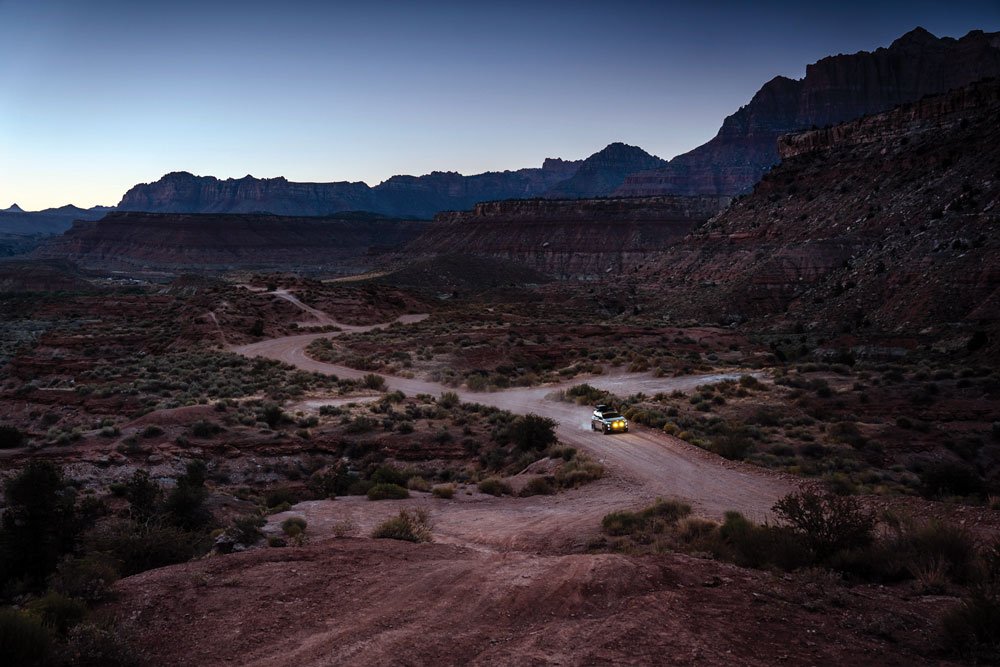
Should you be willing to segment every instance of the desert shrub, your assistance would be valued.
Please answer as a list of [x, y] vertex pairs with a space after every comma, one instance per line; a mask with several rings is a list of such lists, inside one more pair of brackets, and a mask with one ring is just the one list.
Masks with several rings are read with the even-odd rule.
[[395, 467], [386, 465], [378, 468], [371, 474], [370, 478], [373, 483], [378, 484], [392, 484], [405, 487], [411, 475], [406, 472]]
[[576, 448], [570, 447], [553, 447], [549, 452], [549, 457], [554, 459], [557, 458], [561, 458], [565, 461], [571, 461], [577, 454]]
[[160, 497], [162, 493], [159, 485], [150, 479], [149, 473], [145, 470], [139, 469], [134, 472], [132, 477], [124, 488], [124, 497], [129, 501], [131, 514], [138, 522], [146, 521], [156, 514]]
[[112, 592], [112, 587], [118, 578], [118, 573], [115, 567], [106, 559], [96, 556], [88, 555], [80, 558], [66, 558], [61, 562], [50, 579], [50, 584], [54, 590], [67, 596], [90, 602], [102, 601], [110, 597]]
[[560, 488], [574, 488], [585, 483], [602, 478], [604, 473], [604, 468], [597, 462], [583, 455], [579, 455], [560, 466], [555, 475], [556, 482]]
[[164, 504], [165, 513], [169, 520], [176, 525], [189, 530], [203, 527], [212, 520], [212, 516], [205, 506], [208, 493], [204, 485], [207, 468], [203, 461], [195, 460], [187, 464], [185, 474], [178, 478], [176, 486], [171, 491]]
[[458, 394], [454, 392], [448, 391], [441, 394], [437, 401], [438, 405], [446, 409], [452, 409], [460, 404], [460, 400]]
[[723, 434], [712, 438], [709, 449], [718, 455], [730, 460], [744, 460], [753, 448], [753, 443], [743, 432], [737, 431]]
[[929, 498], [953, 496], [966, 496], [979, 492], [982, 487], [981, 479], [972, 467], [962, 462], [937, 462], [926, 465], [919, 475], [921, 482], [920, 490], [922, 495]]
[[18, 428], [8, 425], [0, 425], [0, 449], [9, 449], [22, 447], [26, 440], [26, 436]]
[[0, 520], [0, 583], [22, 579], [33, 585], [39, 585], [55, 568], [62, 556], [73, 548], [80, 527], [75, 508], [75, 491], [65, 481], [60, 470], [49, 462], [31, 461], [20, 473], [8, 479], [4, 487], [7, 505]]
[[422, 477], [418, 476], [413, 476], [408, 479], [406, 483], [406, 488], [410, 490], [424, 492], [430, 491], [431, 487], [430, 483]]
[[264, 495], [264, 503], [267, 508], [270, 509], [286, 505], [290, 506], [301, 502], [304, 498], [304, 490], [300, 488], [285, 486], [269, 488]]
[[555, 493], [556, 489], [550, 481], [546, 477], [539, 476], [531, 479], [522, 489], [519, 495], [523, 497], [538, 495], [551, 495]]
[[654, 504], [637, 512], [629, 511], [618, 511], [610, 513], [602, 518], [602, 529], [606, 534], [614, 536], [639, 536], [643, 533], [652, 532], [662, 532], [665, 526], [673, 525], [680, 519], [689, 515], [691, 511], [691, 506], [680, 501], [657, 499]]
[[81, 623], [70, 631], [62, 652], [67, 657], [64, 661], [77, 667], [138, 667], [146, 663], [143, 654], [129, 639], [126, 632], [120, 627], [108, 624]]
[[821, 560], [838, 551], [864, 547], [873, 541], [875, 525], [874, 515], [863, 508], [860, 502], [854, 497], [819, 493], [810, 489], [785, 496], [775, 504], [773, 511], [788, 523], [805, 541]]
[[409, 498], [409, 493], [405, 487], [396, 484], [386, 483], [377, 483], [367, 490], [367, 495], [368, 499], [374, 501], [391, 499], [389, 500], [395, 500]]
[[351, 434], [361, 434], [370, 432], [375, 429], [376, 423], [373, 419], [362, 415], [359, 415], [352, 419], [345, 428], [345, 432]]
[[983, 551], [972, 583], [963, 599], [942, 618], [943, 639], [946, 646], [954, 652], [964, 656], [972, 662], [992, 663], [1000, 661], [1000, 541], [995, 541]]
[[204, 536], [186, 531], [176, 526], [158, 525], [154, 523], [140, 524], [128, 519], [107, 519], [99, 523], [83, 537], [86, 551], [116, 564], [120, 574], [126, 576], [167, 565], [184, 562], [206, 552], [209, 546]]
[[27, 606], [28, 611], [40, 619], [44, 625], [60, 635], [65, 635], [69, 629], [83, 620], [87, 612], [87, 607], [85, 603], [79, 600], [71, 598], [58, 592], [50, 591], [45, 595], [32, 601]]
[[4, 659], [5, 664], [26, 667], [46, 665], [51, 651], [52, 638], [40, 620], [10, 608], [0, 608], [0, 654]]
[[385, 380], [382, 376], [375, 374], [366, 374], [362, 379], [362, 384], [365, 388], [373, 390], [381, 390], [386, 387]]
[[556, 421], [531, 413], [516, 418], [511, 425], [509, 431], [509, 436], [512, 442], [519, 448], [523, 450], [539, 450], [544, 449], [556, 442], [555, 428]]
[[305, 532], [307, 525], [306, 521], [303, 517], [293, 516], [284, 520], [281, 525], [282, 531], [288, 536], [294, 538]]
[[260, 420], [268, 424], [269, 427], [273, 429], [287, 419], [287, 417], [281, 407], [274, 403], [268, 403], [264, 405], [259, 416]]
[[352, 521], [348, 519], [335, 522], [332, 527], [333, 534], [338, 538], [342, 538], [355, 535], [357, 531], [357, 525]]
[[372, 538], [403, 540], [413, 542], [431, 542], [431, 534], [429, 516], [425, 510], [418, 509], [413, 511], [401, 510], [397, 516], [389, 519], [378, 525], [372, 533]]
[[477, 483], [478, 490], [483, 493], [495, 496], [510, 495], [513, 493], [511, 486], [506, 482], [499, 478], [495, 477], [490, 477]]
[[210, 438], [221, 432], [222, 428], [216, 423], [205, 420], [200, 420], [191, 425], [189, 431], [193, 437], [204, 438]]
[[159, 427], [155, 425], [148, 425], [141, 433], [142, 437], [147, 438], [151, 438], [159, 436], [163, 434], [163, 430]]
[[226, 532], [229, 537], [236, 543], [246, 545], [253, 545], [259, 540], [262, 534], [260, 529], [267, 523], [263, 516], [256, 514], [252, 514], [236, 518], [231, 526]]
[[742, 566], [756, 568], [775, 567], [785, 570], [793, 570], [812, 563], [813, 557], [807, 544], [796, 532], [787, 527], [757, 524], [747, 519], [737, 512], [727, 512], [723, 523], [718, 530], [722, 545], [714, 550], [716, 557], [728, 560]]
[[717, 522], [700, 517], [692, 516], [688, 516], [681, 519], [677, 522], [676, 531], [677, 537], [683, 542], [690, 545], [708, 539], [718, 529], [719, 525]]
[[450, 499], [454, 496], [455, 488], [453, 484], [443, 484], [439, 485], [435, 485], [431, 490], [432, 495], [437, 498], [446, 499]]

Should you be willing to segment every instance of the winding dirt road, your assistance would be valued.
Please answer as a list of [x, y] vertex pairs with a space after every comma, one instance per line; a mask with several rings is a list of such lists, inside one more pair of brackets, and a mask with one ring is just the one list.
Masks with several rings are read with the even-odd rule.
[[[775, 501], [795, 488], [794, 480], [749, 465], [731, 462], [664, 433], [635, 425], [630, 433], [608, 436], [589, 430], [589, 407], [546, 398], [555, 392], [581, 382], [579, 378], [558, 384], [491, 392], [473, 392], [454, 389], [435, 382], [383, 375], [389, 388], [410, 395], [421, 393], [437, 395], [445, 391], [456, 391], [463, 401], [480, 403], [522, 414], [532, 412], [555, 420], [560, 441], [588, 452], [605, 465], [609, 477], [597, 503], [587, 502], [595, 496], [591, 487], [580, 493], [579, 503], [596, 505], [582, 514], [603, 514], [611, 509], [647, 502], [656, 497], [676, 497], [688, 501], [700, 514], [718, 518], [727, 510], [737, 510], [752, 518], [767, 518]], [[305, 350], [311, 341], [337, 333], [317, 333], [283, 337], [231, 348], [235, 352], [247, 356], [275, 359], [309, 371], [357, 379], [368, 373], [344, 366], [322, 362], [307, 356]], [[613, 373], [585, 379], [590, 384], [622, 396], [641, 392], [652, 395], [657, 392], [688, 391], [697, 386], [738, 377], [735, 373], [672, 377], [655, 377], [650, 373]], [[365, 332], [388, 325], [354, 326], [341, 324], [326, 314], [302, 304], [303, 309], [325, 324], [333, 324], [351, 332]], [[491, 522], [486, 511], [481, 519], [502, 534], [501, 524], [509, 525], [509, 519]], [[427, 315], [404, 315], [396, 321], [407, 323], [423, 320]], [[290, 294], [282, 297], [297, 305], [302, 303]], [[497, 537], [508, 545], [511, 535]], [[467, 516], [459, 523], [468, 526]]]

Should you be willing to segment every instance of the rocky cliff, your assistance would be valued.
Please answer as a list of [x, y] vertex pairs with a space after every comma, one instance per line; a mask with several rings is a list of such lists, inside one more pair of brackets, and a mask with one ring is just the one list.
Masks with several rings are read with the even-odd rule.
[[76, 222], [69, 231], [43, 245], [33, 253], [36, 258], [54, 258], [70, 260], [85, 268], [108, 270], [221, 271], [233, 269], [292, 270], [303, 272], [354, 273], [369, 270], [379, 253], [398, 249], [418, 235], [429, 223], [357, 215], [337, 218], [314, 218], [261, 215], [209, 214], [168, 214], [115, 212], [96, 222]]
[[469, 208], [479, 201], [496, 199], [540, 196], [554, 185], [572, 177], [580, 163], [550, 158], [539, 168], [464, 176], [454, 172], [436, 172], [423, 176], [394, 176], [373, 188], [362, 182], [296, 183], [283, 178], [261, 179], [250, 177], [223, 180], [180, 172], [169, 173], [154, 183], [136, 185], [125, 194], [118, 209], [131, 211], [190, 213], [267, 213], [298, 216], [323, 216], [349, 211], [367, 211], [385, 215], [428, 219], [439, 211]]
[[516, 262], [555, 277], [567, 279], [593, 279], [637, 267], [682, 238], [693, 228], [717, 214], [728, 202], [728, 198], [704, 197], [664, 197], [624, 199], [532, 200], [488, 202], [479, 204], [470, 211], [439, 214], [424, 234], [406, 247], [406, 256], [413, 258], [458, 254], [481, 256]]
[[727, 322], [748, 320], [781, 328], [794, 324], [823, 331], [951, 332], [959, 339], [984, 331], [996, 333], [1000, 322], [1000, 123], [1000, 82], [989, 81], [836, 127], [788, 137], [781, 142], [786, 159], [766, 175], [751, 194], [734, 202], [728, 210], [667, 251], [654, 267], [644, 271], [641, 281], [666, 315]]
[[799, 80], [777, 77], [763, 86], [748, 104], [726, 119], [715, 138], [690, 152], [676, 157], [665, 167], [629, 176], [615, 194], [622, 196], [644, 196], [664, 194], [736, 194], [749, 190], [778, 159], [777, 138], [786, 133], [843, 122], [964, 86], [984, 78], [1000, 76], [1000, 33], [971, 32], [960, 39], [938, 38], [920, 27], [896, 40], [887, 48], [825, 58], [807, 67], [805, 78]]

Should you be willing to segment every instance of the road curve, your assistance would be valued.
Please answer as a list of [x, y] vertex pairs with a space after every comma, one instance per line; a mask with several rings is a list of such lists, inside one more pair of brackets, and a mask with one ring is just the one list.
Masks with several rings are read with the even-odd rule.
[[[522, 414], [532, 412], [555, 420], [560, 441], [589, 452], [605, 465], [610, 475], [627, 488], [633, 488], [637, 499], [659, 496], [674, 496], [687, 500], [702, 514], [719, 518], [727, 510], [737, 510], [757, 519], [768, 518], [775, 501], [795, 488], [795, 480], [746, 464], [730, 462], [677, 438], [637, 425], [628, 434], [604, 435], [589, 429], [589, 407], [545, 398], [556, 391], [582, 382], [579, 378], [558, 384], [491, 392], [474, 392], [459, 390], [431, 381], [383, 375], [389, 388], [410, 395], [422, 393], [437, 395], [445, 391], [455, 391], [463, 401], [480, 403]], [[338, 335], [334, 333], [312, 333], [277, 338], [230, 348], [241, 355], [279, 360], [304, 370], [355, 379], [365, 376], [367, 372], [316, 360], [306, 355], [305, 350], [314, 339]], [[641, 392], [652, 395], [657, 392], [688, 391], [699, 385], [739, 377], [733, 373], [675, 377], [655, 377], [649, 373], [613, 373], [586, 378], [589, 384], [623, 396]], [[346, 332], [364, 332], [387, 325], [356, 326], [340, 324], [322, 313], [302, 307], [320, 321], [341, 327]], [[422, 320], [427, 315], [406, 315], [396, 321], [404, 323]], [[293, 297], [287, 300], [298, 305], [302, 303]]]

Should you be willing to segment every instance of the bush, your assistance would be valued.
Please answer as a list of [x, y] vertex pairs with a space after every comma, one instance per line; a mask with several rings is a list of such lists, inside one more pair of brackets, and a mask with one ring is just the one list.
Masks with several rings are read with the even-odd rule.
[[155, 425], [148, 425], [141, 433], [142, 437], [147, 438], [152, 438], [157, 437], [163, 434], [163, 430], [159, 427]]
[[961, 602], [944, 616], [942, 624], [944, 642], [948, 648], [973, 662], [992, 663], [1000, 661], [1000, 541], [996, 541], [984, 550], [975, 579]]
[[513, 492], [511, 486], [500, 478], [492, 477], [481, 481], [477, 485], [478, 490], [483, 493], [499, 497], [503, 495], [512, 495]]
[[522, 497], [526, 497], [538, 495], [553, 495], [556, 491], [556, 489], [549, 480], [544, 477], [539, 476], [531, 479], [522, 489], [519, 495]]
[[39, 620], [10, 608], [0, 608], [0, 656], [3, 656], [5, 664], [21, 667], [30, 667], [47, 664], [51, 649], [51, 638], [49, 633]]
[[370, 418], [362, 415], [359, 415], [350, 422], [345, 429], [345, 432], [349, 434], [361, 434], [371, 432], [376, 427], [376, 422]]
[[227, 531], [227, 535], [236, 543], [249, 546], [255, 544], [260, 538], [262, 534], [260, 529], [267, 523], [264, 517], [259, 515], [246, 515], [235, 519], [233, 524]]
[[87, 607], [84, 602], [66, 596], [58, 592], [50, 591], [46, 595], [31, 602], [27, 607], [29, 612], [41, 619], [43, 624], [60, 635], [65, 635], [69, 629], [82, 621], [87, 613]]
[[454, 496], [455, 488], [452, 484], [443, 484], [441, 485], [435, 485], [431, 490], [432, 495], [437, 498], [444, 499], [450, 499]]
[[95, 556], [87, 556], [80, 558], [67, 558], [60, 563], [50, 581], [54, 590], [67, 596], [91, 602], [103, 601], [111, 596], [113, 584], [118, 580], [118, 573], [115, 567], [105, 559]]
[[378, 483], [371, 487], [367, 492], [368, 499], [374, 501], [390, 499], [404, 499], [409, 498], [409, 493], [405, 487], [396, 484], [386, 483]]
[[287, 419], [287, 417], [279, 405], [273, 403], [269, 403], [264, 406], [260, 416], [261, 421], [267, 423], [269, 427], [273, 429]]
[[207, 468], [203, 461], [197, 461], [188, 462], [185, 474], [178, 478], [177, 485], [170, 493], [165, 503], [164, 508], [169, 519], [176, 525], [189, 530], [203, 527], [212, 520], [212, 516], [204, 505], [208, 492], [204, 485]]
[[541, 450], [555, 443], [557, 439], [555, 433], [556, 421], [533, 413], [516, 418], [510, 427], [509, 436], [516, 446], [523, 450]]
[[420, 508], [414, 511], [401, 510], [398, 515], [385, 521], [376, 527], [372, 534], [373, 538], [402, 540], [414, 542], [431, 542], [431, 535], [429, 517], [426, 511]]
[[713, 550], [716, 557], [728, 560], [742, 566], [755, 568], [776, 567], [785, 570], [793, 570], [812, 563], [813, 557], [808, 546], [799, 534], [787, 527], [755, 524], [737, 512], [726, 512], [724, 522], [718, 530], [723, 544]]
[[117, 566], [120, 574], [126, 576], [167, 565], [184, 562], [206, 552], [209, 546], [203, 536], [191, 533], [177, 527], [156, 525], [152, 523], [141, 525], [127, 519], [106, 519], [85, 535], [84, 543], [87, 550], [95, 555], [102, 555]]
[[406, 483], [406, 488], [409, 490], [424, 492], [430, 491], [431, 485], [423, 477], [417, 476], [413, 476], [408, 479]]
[[875, 525], [874, 515], [864, 509], [855, 497], [820, 494], [811, 489], [787, 495], [776, 503], [772, 511], [789, 523], [793, 529], [803, 537], [806, 543], [820, 559], [824, 559], [839, 551], [868, 546], [873, 540]]
[[400, 486], [406, 486], [411, 475], [395, 467], [386, 465], [378, 468], [372, 473], [370, 478], [373, 483], [378, 484], [392, 484]]
[[131, 515], [138, 521], [143, 522], [149, 520], [157, 511], [158, 503], [162, 492], [158, 484], [151, 480], [148, 471], [139, 469], [135, 471], [131, 479], [124, 487], [124, 496], [130, 504]]
[[457, 393], [449, 391], [446, 391], [441, 394], [437, 401], [438, 405], [446, 409], [452, 409], [460, 404], [460, 399]]
[[7, 425], [0, 425], [0, 449], [9, 449], [18, 448], [24, 445], [26, 440], [25, 434], [15, 427]]
[[121, 628], [109, 625], [97, 625], [89, 623], [82, 623], [71, 630], [64, 650], [68, 663], [78, 667], [138, 667], [146, 663], [142, 654], [129, 640]]
[[362, 379], [362, 383], [365, 388], [373, 390], [382, 390], [386, 387], [385, 380], [382, 376], [375, 374], [366, 374]]
[[665, 526], [673, 525], [680, 519], [689, 515], [691, 511], [691, 506], [681, 501], [657, 499], [654, 504], [638, 512], [626, 511], [618, 511], [610, 513], [602, 519], [602, 530], [609, 535], [641, 537], [641, 533], [654, 532], [661, 532]]
[[965, 496], [980, 492], [982, 486], [982, 482], [975, 470], [969, 465], [956, 462], [941, 462], [928, 464], [920, 474], [921, 485], [920, 490], [922, 495], [929, 498], [952, 496]]
[[307, 522], [303, 517], [293, 516], [284, 520], [281, 525], [282, 530], [288, 537], [295, 538], [305, 532], [307, 526]]
[[574, 488], [588, 482], [602, 478], [604, 473], [603, 466], [584, 455], [579, 455], [560, 466], [555, 475], [556, 482], [560, 488]]
[[709, 449], [716, 454], [730, 460], [744, 460], [753, 448], [753, 442], [745, 435], [741, 433], [728, 433], [712, 439]]
[[205, 420], [199, 420], [190, 427], [190, 432], [193, 437], [204, 438], [210, 438], [221, 432], [222, 428], [216, 423]]

